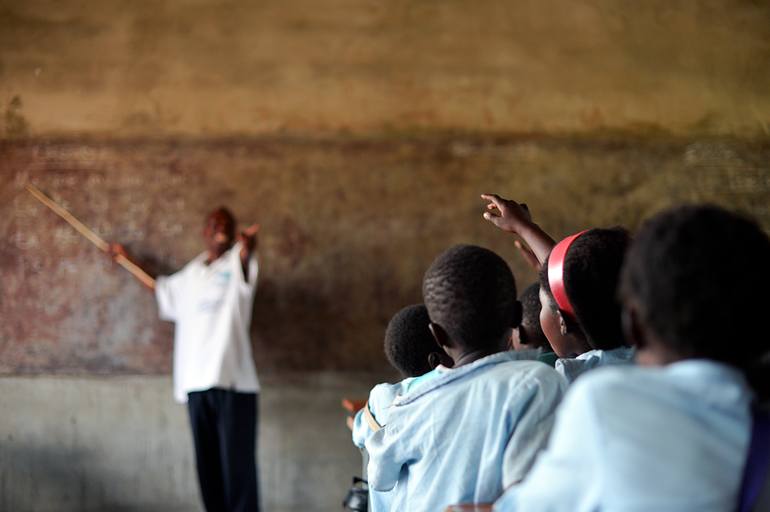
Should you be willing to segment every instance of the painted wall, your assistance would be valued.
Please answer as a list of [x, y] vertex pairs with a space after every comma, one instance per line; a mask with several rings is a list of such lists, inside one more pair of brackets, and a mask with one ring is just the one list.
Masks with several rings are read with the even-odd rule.
[[92, 134], [103, 136], [175, 134], [204, 135], [334, 131], [378, 132], [419, 128], [503, 132], [591, 131], [608, 128], [742, 134], [768, 133], [770, 122], [770, 3], [754, 0], [709, 0], [694, 2], [611, 0], [476, 0], [389, 0], [268, 0], [259, 2], [172, 0], [59, 2], [51, 0], [0, 1], [0, 96], [6, 104], [7, 127], [13, 134]]

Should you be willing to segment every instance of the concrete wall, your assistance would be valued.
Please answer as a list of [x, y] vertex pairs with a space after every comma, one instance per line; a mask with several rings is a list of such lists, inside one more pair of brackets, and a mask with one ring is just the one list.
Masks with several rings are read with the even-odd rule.
[[[167, 377], [138, 377], [86, 378], [48, 377], [0, 379], [0, 510], [11, 512], [200, 511], [191, 435], [184, 406], [172, 403], [171, 382]], [[350, 485], [352, 475], [361, 475], [361, 457], [351, 442], [340, 400], [344, 396], [364, 396], [377, 379], [370, 375], [304, 374], [262, 378], [264, 388], [260, 400], [259, 456], [264, 510], [280, 512], [337, 510]]]

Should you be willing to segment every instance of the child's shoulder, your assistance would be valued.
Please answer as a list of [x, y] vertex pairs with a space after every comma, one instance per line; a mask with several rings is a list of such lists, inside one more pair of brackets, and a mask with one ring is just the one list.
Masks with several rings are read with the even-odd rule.
[[643, 367], [632, 365], [612, 365], [594, 369], [583, 375], [570, 386], [568, 397], [575, 401], [585, 401], [593, 403], [597, 408], [612, 407], [616, 404], [631, 402], [639, 403], [646, 396], [650, 396], [654, 399], [656, 395], [663, 394], [663, 390], [671, 387], [664, 368], [656, 367]]
[[486, 376], [479, 376], [483, 379], [490, 380], [495, 380], [504, 386], [512, 389], [526, 387], [530, 388], [541, 387], [563, 388], [566, 384], [565, 378], [547, 364], [539, 361], [512, 359], [494, 367]]
[[371, 389], [369, 397], [369, 403], [385, 403], [390, 404], [396, 396], [404, 393], [412, 379], [411, 377], [395, 383], [382, 383], [378, 384]]
[[514, 357], [497, 366], [496, 370], [502, 373], [512, 373], [523, 378], [536, 377], [549, 378], [554, 376], [558, 377], [558, 373], [550, 366], [536, 359], [522, 359]]

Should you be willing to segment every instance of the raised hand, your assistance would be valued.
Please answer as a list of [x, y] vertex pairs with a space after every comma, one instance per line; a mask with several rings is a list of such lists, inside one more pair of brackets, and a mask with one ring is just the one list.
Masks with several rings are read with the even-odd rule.
[[106, 254], [115, 262], [122, 266], [138, 279], [144, 286], [151, 290], [155, 290], [155, 279], [151, 276], [138, 264], [131, 258], [123, 245], [119, 243], [108, 243]]
[[260, 229], [260, 225], [255, 223], [250, 226], [244, 230], [240, 232], [239, 237], [238, 237], [243, 249], [248, 253], [250, 253], [256, 249], [258, 244], [258, 239], [257, 235]]
[[483, 217], [501, 230], [514, 233], [519, 233], [522, 228], [532, 223], [532, 219], [528, 208], [526, 204], [503, 198], [495, 194], [482, 194], [481, 197], [488, 202]]
[[529, 210], [526, 204], [503, 198], [495, 194], [481, 194], [482, 199], [488, 201], [483, 217], [498, 228], [504, 231], [518, 235], [528, 247], [526, 251], [519, 241], [517, 247], [532, 266], [539, 269], [547, 257], [551, 249], [555, 244], [554, 240], [536, 224], [532, 220]]

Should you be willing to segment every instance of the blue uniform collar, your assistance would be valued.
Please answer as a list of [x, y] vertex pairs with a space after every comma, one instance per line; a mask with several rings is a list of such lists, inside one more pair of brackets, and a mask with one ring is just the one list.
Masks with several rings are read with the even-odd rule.
[[447, 370], [437, 377], [418, 387], [414, 390], [396, 398], [392, 405], [396, 407], [410, 403], [424, 395], [459, 379], [461, 379], [483, 368], [505, 362], [526, 359], [514, 351], [504, 351], [484, 357], [473, 362], [455, 369]]

